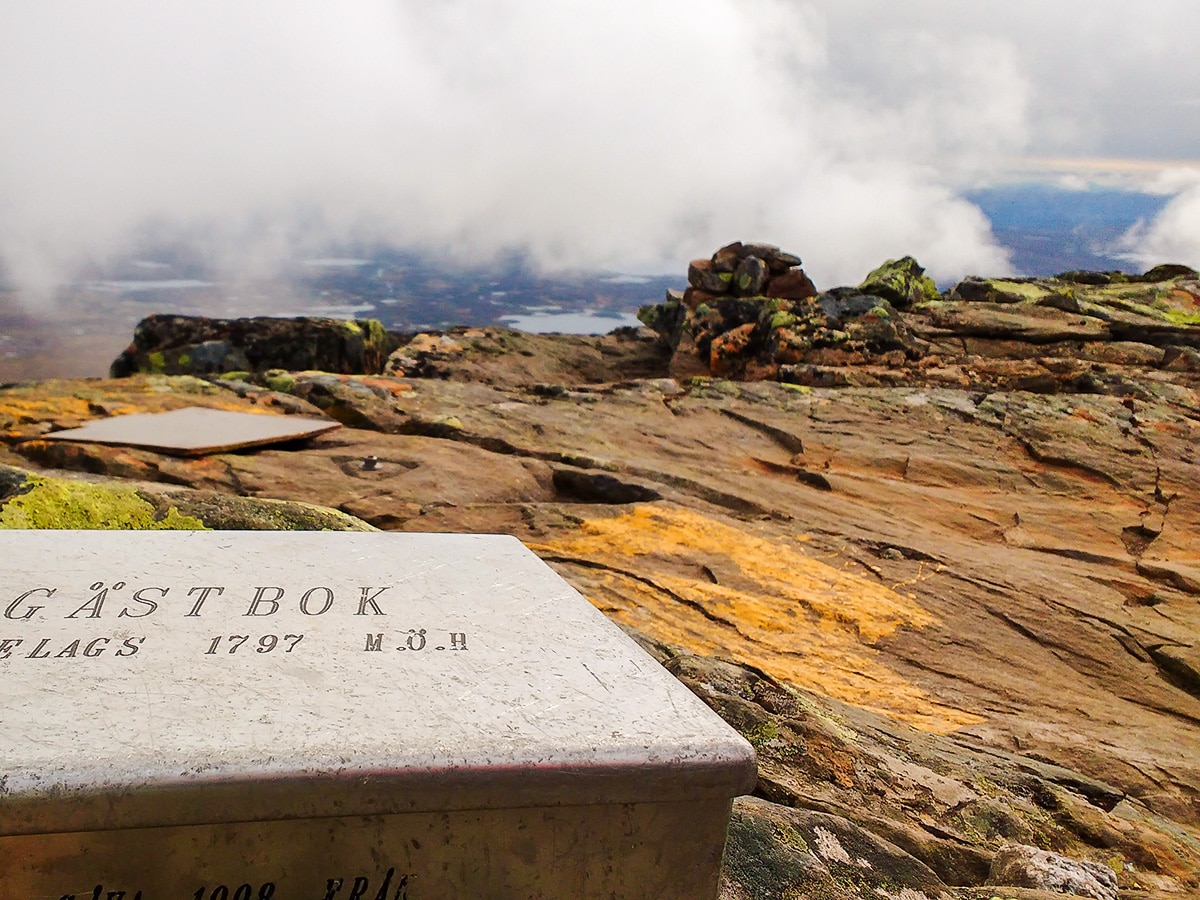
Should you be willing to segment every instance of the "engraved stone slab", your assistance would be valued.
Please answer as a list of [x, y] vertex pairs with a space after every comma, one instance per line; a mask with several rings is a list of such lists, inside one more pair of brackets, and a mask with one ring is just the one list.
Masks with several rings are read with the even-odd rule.
[[224, 452], [308, 438], [340, 428], [340, 423], [308, 417], [245, 413], [234, 411], [192, 407], [161, 413], [143, 413], [115, 416], [90, 422], [81, 427], [45, 434], [44, 439], [88, 442], [140, 447], [175, 455], [190, 456]]
[[746, 742], [516, 539], [499, 536], [418, 534], [32, 531], [0, 534], [0, 673], [5, 689], [4, 726], [0, 733], [0, 896], [85, 900], [389, 900], [454, 897], [714, 897], [730, 799], [755, 785], [754, 754]]

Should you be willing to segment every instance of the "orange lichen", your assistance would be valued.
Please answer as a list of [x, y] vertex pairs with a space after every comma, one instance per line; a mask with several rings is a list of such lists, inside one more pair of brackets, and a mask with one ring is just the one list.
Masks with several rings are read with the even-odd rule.
[[805, 555], [793, 544], [764, 539], [734, 526], [688, 510], [642, 506], [623, 516], [586, 520], [575, 534], [530, 547], [541, 555], [568, 563], [575, 560], [589, 567], [579, 574], [593, 603], [615, 618], [667, 643], [679, 645], [698, 653], [728, 657], [763, 669], [778, 678], [941, 734], [984, 720], [977, 716], [940, 703], [890, 668], [872, 645], [901, 628], [925, 628], [939, 621], [912, 599], [878, 583]]
[[0, 392], [0, 427], [11, 433], [10, 438], [28, 437], [12, 426], [51, 422], [60, 427], [74, 427], [90, 420], [125, 414], [159, 412], [190, 406], [195, 406], [277, 416], [278, 411], [264, 404], [252, 402], [226, 390], [189, 376], [165, 376], [157, 375], [102, 381], [46, 381], [35, 385], [10, 388]]
[[81, 418], [92, 418], [95, 414], [90, 411], [88, 401], [75, 396], [57, 397], [40, 397], [35, 395], [23, 396], [13, 393], [0, 396], [0, 417], [5, 418], [14, 423], [25, 424], [66, 417]]
[[391, 378], [368, 376], [360, 376], [358, 380], [362, 383], [376, 389], [382, 389], [388, 391], [392, 396], [396, 396], [413, 391], [413, 386], [407, 383]]

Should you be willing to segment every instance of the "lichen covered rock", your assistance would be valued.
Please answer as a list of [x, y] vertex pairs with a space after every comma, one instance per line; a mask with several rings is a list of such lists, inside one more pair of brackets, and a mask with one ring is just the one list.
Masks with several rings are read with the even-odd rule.
[[113, 479], [59, 478], [32, 473], [18, 468], [0, 465], [0, 528], [21, 529], [188, 530], [375, 530], [366, 523], [339, 511], [294, 500], [251, 499], [212, 491], [197, 491], [176, 487], [126, 483]]
[[1118, 887], [1116, 874], [1107, 866], [1084, 860], [1073, 860], [1059, 854], [1022, 844], [1007, 844], [1000, 848], [993, 860], [988, 880], [988, 885], [1035, 888], [1099, 900], [1118, 900]]
[[[1056, 279], [966, 279], [952, 293], [905, 308], [859, 286], [807, 291], [795, 258], [738, 243], [709, 258], [709, 271], [733, 277], [749, 255], [764, 262], [770, 279], [760, 295], [688, 287], [648, 312], [661, 338], [639, 331], [601, 338], [535, 336], [488, 328], [430, 333], [406, 355], [421, 364], [400, 378], [278, 369], [210, 379], [161, 376], [0, 388], [0, 459], [58, 479], [63, 469], [129, 479], [137, 515], [158, 522], [189, 516], [212, 528], [339, 527], [338, 508], [389, 530], [506, 532], [519, 536], [611, 618], [644, 634], [646, 646], [754, 746], [761, 766], [755, 800], [737, 802], [722, 898], [782, 897], [974, 900], [1054, 900], [1046, 889], [985, 884], [1002, 846], [1019, 843], [1111, 869], [1124, 896], [1146, 900], [1195, 896], [1200, 889], [1200, 644], [1200, 508], [1194, 487], [1200, 432], [1200, 326], [1186, 324], [1200, 297], [1192, 270], [1164, 269], [1140, 277], [1068, 272]], [[38, 438], [90, 418], [196, 404], [327, 413], [357, 423], [307, 445], [193, 459]], [[253, 499], [270, 496], [324, 504], [306, 514]], [[26, 490], [23, 473], [6, 490]]]
[[640, 309], [639, 318], [657, 333], [672, 355], [669, 370], [674, 377], [715, 376], [745, 380], [775, 380], [812, 387], [886, 387], [931, 381], [957, 388], [1145, 396], [1147, 386], [1139, 373], [1149, 369], [1200, 373], [1200, 276], [1188, 266], [1161, 265], [1144, 274], [1070, 272], [1051, 278], [965, 278], [943, 295], [912, 256], [884, 262], [855, 287], [834, 287], [819, 294], [799, 265], [799, 258], [771, 246], [738, 243], [723, 246], [710, 259], [693, 261], [686, 291], [668, 293], [664, 303]]
[[794, 809], [751, 797], [740, 798], [734, 803], [723, 870], [722, 898], [735, 898], [844, 898], [848, 900], [876, 900], [880, 897], [902, 896], [908, 900], [934, 900], [942, 895], [946, 887], [931, 870], [910, 855], [842, 817], [804, 809]]
[[73, 529], [186, 530], [207, 528], [201, 519], [181, 513], [175, 506], [159, 507], [133, 488], [117, 484], [101, 484], [40, 476], [7, 467], [0, 467], [0, 528], [19, 529]]
[[896, 350], [899, 356], [885, 360], [890, 364], [920, 356], [922, 351], [890, 301], [911, 307], [914, 292], [924, 296], [931, 282], [920, 274], [923, 270], [910, 258], [881, 266], [859, 289], [837, 288], [820, 295], [800, 266], [798, 257], [770, 245], [734, 243], [721, 248], [708, 260], [694, 260], [689, 270], [689, 288], [681, 296], [671, 291], [663, 304], [641, 308], [638, 318], [658, 333], [673, 352], [670, 373], [676, 377], [704, 374], [751, 380], [778, 380], [783, 367], [805, 362], [824, 362], [823, 354], [833, 353], [838, 360], [864, 363]]
[[906, 309], [921, 303], [937, 300], [940, 295], [933, 280], [924, 275], [924, 269], [912, 256], [905, 256], [897, 260], [889, 260], [871, 272], [858, 287], [862, 293], [882, 297], [898, 309]]
[[344, 320], [308, 317], [286, 318], [260, 317], [228, 320], [173, 315], [152, 315], [141, 321], [136, 328], [132, 344], [111, 364], [111, 377], [124, 377], [137, 373], [210, 375], [239, 371], [260, 372], [270, 369], [299, 370], [313, 369], [342, 374], [381, 374], [387, 357], [400, 342], [376, 320]]

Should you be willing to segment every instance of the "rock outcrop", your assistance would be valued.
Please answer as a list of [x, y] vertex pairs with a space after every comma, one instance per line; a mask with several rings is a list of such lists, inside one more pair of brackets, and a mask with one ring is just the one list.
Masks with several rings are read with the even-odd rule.
[[624, 379], [656, 377], [665, 371], [669, 354], [646, 330], [620, 328], [602, 337], [527, 334], [506, 328], [489, 326], [478, 328], [459, 328], [401, 336], [402, 343], [389, 357], [385, 370], [388, 375], [413, 378], [436, 378], [509, 387], [537, 384], [594, 383], [611, 380], [616, 372]]
[[1110, 868], [1093, 862], [1071, 860], [1060, 855], [1023, 844], [1008, 844], [1001, 847], [992, 861], [988, 884], [1034, 888], [1098, 900], [1118, 900], [1118, 888], [1116, 875]]
[[[695, 274], [730, 311], [730, 330], [750, 325], [746, 354], [721, 357], [733, 372], [763, 380], [722, 379], [681, 337], [673, 352], [645, 332], [591, 339], [458, 331], [429, 336], [395, 363], [402, 376], [265, 370], [229, 378], [147, 375], [104, 381], [53, 382], [0, 388], [0, 463], [23, 469], [2, 483], [21, 485], [73, 471], [137, 492], [136, 514], [157, 523], [188, 515], [213, 526], [198, 497], [312, 502], [388, 530], [509, 532], [521, 538], [612, 618], [638, 633], [647, 649], [754, 743], [761, 763], [757, 797], [736, 804], [723, 897], [1046, 897], [1046, 888], [1018, 887], [997, 861], [1005, 845], [1022, 844], [1113, 872], [1122, 898], [1185, 897], [1200, 891], [1200, 505], [1195, 489], [1200, 426], [1195, 273], [1172, 268], [1132, 277], [968, 280], [936, 299], [915, 262], [901, 260], [855, 286], [797, 298], [768, 297], [776, 278], [798, 279], [796, 257], [742, 244]], [[46, 432], [100, 416], [194, 405], [336, 417], [348, 427], [299, 447], [183, 460], [140, 450], [40, 440]], [[786, 331], [812, 343], [795, 363], [772, 362], [758, 338], [762, 317], [734, 323], [745, 301], [788, 300]], [[675, 312], [701, 326], [681, 296]]]
[[[942, 296], [912, 257], [884, 263], [856, 287], [837, 287], [818, 294], [806, 277], [803, 296], [773, 296], [769, 280], [761, 296], [740, 295], [717, 275], [717, 258], [730, 252], [725, 247], [710, 260], [695, 261], [690, 271], [693, 287], [681, 294], [669, 292], [665, 303], [641, 309], [641, 320], [658, 333], [672, 352], [670, 371], [680, 377], [698, 375], [781, 381], [817, 387], [934, 384], [971, 390], [1010, 389], [1040, 392], [1132, 394], [1154, 390], [1159, 377], [1137, 384], [1147, 372], [1200, 372], [1200, 275], [1185, 266], [1160, 266], [1140, 276], [1072, 272], [1048, 279], [966, 279]], [[791, 261], [798, 257], [774, 250]]]
[[198, 375], [261, 372], [271, 369], [298, 370], [315, 369], [332, 373], [363, 374], [380, 373], [388, 356], [399, 343], [377, 320], [343, 320], [299, 317], [290, 319], [264, 317], [227, 320], [173, 315], [151, 315], [137, 325], [131, 345], [111, 364], [111, 377], [123, 377], [137, 373], [182, 374]]
[[297, 500], [250, 499], [222, 492], [197, 490], [146, 483], [125, 483], [85, 476], [67, 478], [51, 477], [0, 464], [0, 529], [247, 530], [311, 530], [372, 531], [372, 526], [345, 513]]

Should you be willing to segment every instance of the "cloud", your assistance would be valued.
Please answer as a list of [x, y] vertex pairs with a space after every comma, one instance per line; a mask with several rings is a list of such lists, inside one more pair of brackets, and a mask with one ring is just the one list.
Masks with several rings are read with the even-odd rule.
[[[842, 0], [833, 14], [839, 26], [831, 32], [841, 52], [855, 53], [856, 69], [870, 53], [879, 33], [924, 33], [958, 56], [960, 70], [973, 71], [991, 62], [977, 56], [969, 40], [983, 34], [1010, 49], [1031, 87], [1026, 118], [1030, 150], [1040, 156], [1102, 156], [1160, 160], [1194, 158], [1200, 142], [1200, 119], [1188, 113], [1200, 83], [1200, 57], [1180, 51], [1178, 36], [1200, 29], [1200, 6], [1183, 0], [1142, 0], [1135, 12], [1126, 0], [1010, 0], [1004, 3], [949, 3], [944, 0], [901, 0], [884, 10], [870, 0]], [[865, 74], [857, 76], [870, 91], [879, 81], [867, 62]]]
[[1138, 224], [1122, 237], [1119, 248], [1125, 256], [1145, 270], [1162, 263], [1181, 263], [1200, 269], [1200, 172], [1192, 170], [1175, 173], [1175, 179], [1190, 178], [1190, 185], [1173, 198], [1151, 222]]
[[[884, 258], [913, 252], [941, 279], [1009, 267], [983, 216], [958, 193], [1003, 160], [1035, 148], [1077, 150], [1124, 137], [1112, 110], [1122, 103], [1127, 124], [1191, 121], [1176, 103], [1139, 112], [1138, 91], [1173, 84], [1162, 50], [1179, 30], [1166, 13], [1196, 20], [1183, 4], [1149, 1], [1137, 16], [1148, 28], [1118, 30], [1116, 2], [1011, 3], [1003, 8], [936, 2], [818, 4], [784, 0], [614, 0], [601, 4], [547, 0], [352, 0], [210, 0], [202, 4], [162, 4], [145, 0], [0, 2], [0, 263], [27, 293], [50, 290], [85, 262], [104, 259], [150, 234], [191, 243], [221, 272], [265, 272], [289, 257], [336, 242], [375, 241], [474, 258], [521, 247], [547, 268], [587, 266], [678, 271], [683, 261], [735, 238], [771, 240], [801, 253], [818, 284], [854, 281]], [[1176, 52], [1170, 62], [1184, 76], [1197, 64]], [[1195, 128], [1178, 124], [1160, 135], [1195, 137]]]

